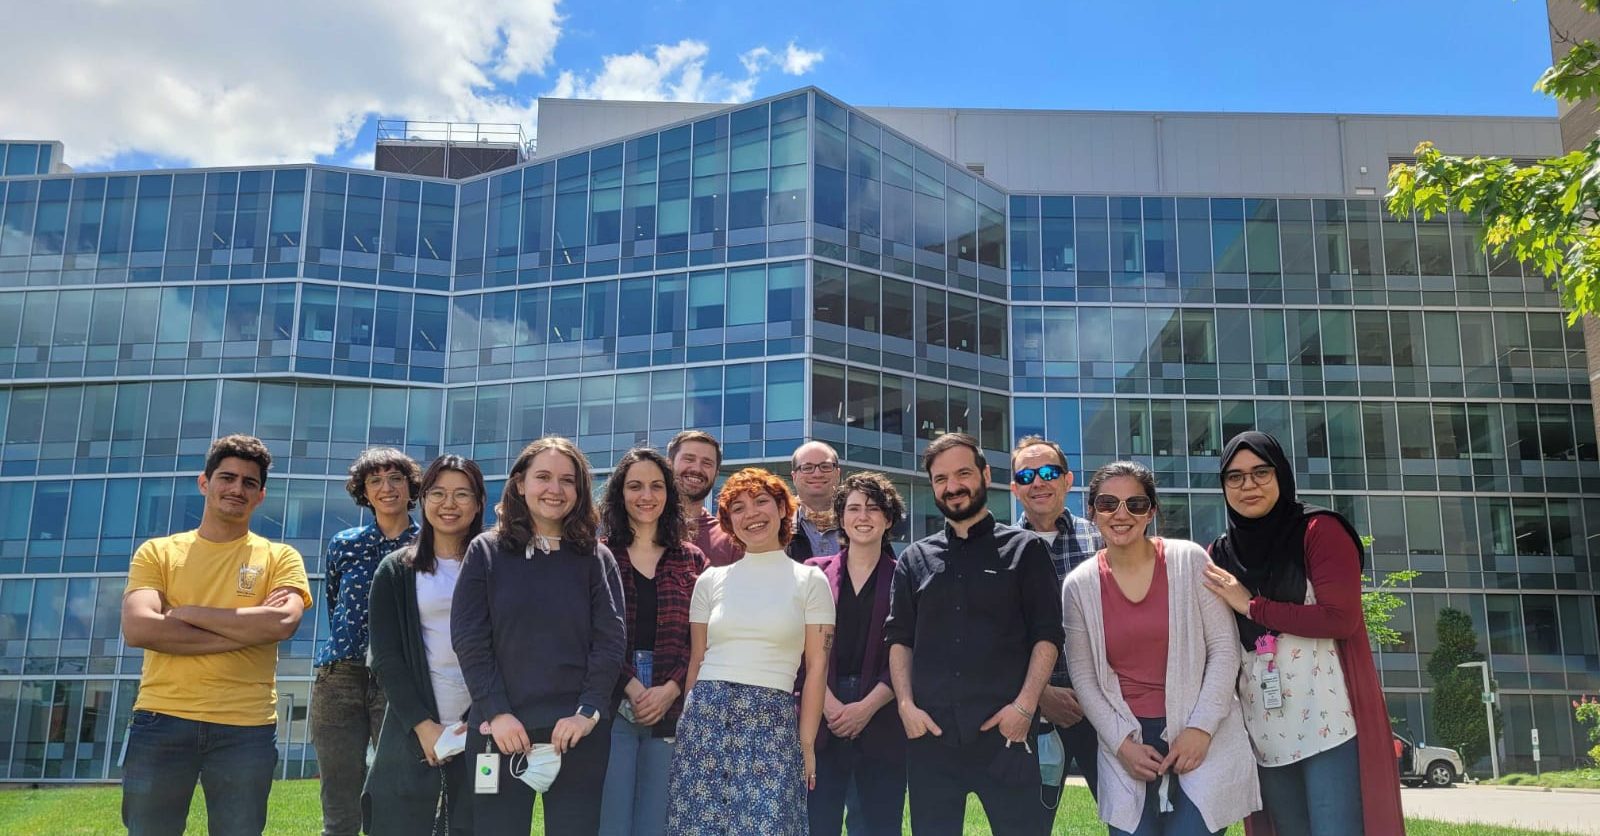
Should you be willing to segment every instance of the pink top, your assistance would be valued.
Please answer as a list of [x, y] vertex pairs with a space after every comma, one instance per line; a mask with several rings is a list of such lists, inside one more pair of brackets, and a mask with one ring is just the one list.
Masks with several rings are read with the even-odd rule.
[[1155, 538], [1155, 564], [1150, 586], [1143, 599], [1136, 602], [1129, 599], [1118, 586], [1103, 549], [1097, 556], [1100, 575], [1107, 661], [1119, 680], [1121, 695], [1137, 718], [1161, 718], [1166, 715], [1165, 686], [1168, 651], [1168, 585], [1163, 539]]

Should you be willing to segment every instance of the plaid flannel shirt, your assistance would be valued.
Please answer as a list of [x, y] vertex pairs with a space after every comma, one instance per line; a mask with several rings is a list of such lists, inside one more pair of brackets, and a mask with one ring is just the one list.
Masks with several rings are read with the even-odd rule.
[[[1104, 545], [1099, 531], [1089, 520], [1077, 517], [1064, 508], [1055, 523], [1056, 536], [1053, 541], [1045, 539], [1059, 582], [1063, 582], [1070, 571], [1085, 560], [1094, 556]], [[1065, 652], [1059, 654], [1049, 684], [1058, 687], [1069, 687], [1071, 683], [1067, 668]], [[1027, 530], [1034, 530], [1025, 516], [1021, 519], [1021, 527]]]

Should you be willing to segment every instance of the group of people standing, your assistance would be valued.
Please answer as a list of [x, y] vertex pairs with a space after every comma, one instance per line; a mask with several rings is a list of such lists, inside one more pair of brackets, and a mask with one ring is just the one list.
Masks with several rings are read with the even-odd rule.
[[[349, 493], [374, 521], [334, 536], [326, 561], [330, 641], [318, 652], [310, 721], [319, 759], [325, 834], [528, 834], [539, 795], [547, 834], [842, 834], [900, 834], [907, 802], [915, 834], [962, 834], [968, 794], [977, 794], [994, 834], [1048, 834], [1070, 764], [1083, 773], [1111, 834], [1210, 834], [1244, 818], [1251, 834], [1403, 833], [1389, 724], [1360, 608], [1361, 540], [1344, 517], [1297, 501], [1290, 462], [1270, 435], [1241, 433], [1221, 459], [1229, 530], [1210, 547], [1150, 534], [1161, 505], [1152, 471], [1132, 461], [1104, 465], [1089, 479], [1085, 518], [1065, 507], [1074, 476], [1060, 447], [1042, 437], [1023, 438], [1008, 463], [1022, 524], [1002, 525], [987, 508], [991, 471], [975, 438], [955, 432], [931, 441], [921, 461], [944, 528], [895, 554], [890, 544], [907, 508], [890, 479], [875, 472], [844, 474], [830, 445], [810, 441], [792, 454], [792, 486], [760, 467], [733, 472], [707, 509], [723, 461], [716, 438], [690, 429], [659, 451], [635, 448], [620, 459], [597, 495], [586, 455], [567, 438], [538, 438], [517, 455], [487, 530], [485, 477], [472, 460], [446, 453], [424, 469], [396, 449], [369, 449], [350, 467]], [[275, 754], [275, 643], [292, 635], [312, 597], [299, 554], [248, 532], [249, 515], [262, 501], [271, 457], [258, 439], [231, 435], [214, 443], [198, 485], [207, 500], [200, 529], [146, 542], [134, 557], [122, 615], [128, 645], [146, 648], [145, 668], [125, 751], [123, 818], [131, 834], [180, 834], [196, 779], [205, 786], [212, 833], [261, 833]]]

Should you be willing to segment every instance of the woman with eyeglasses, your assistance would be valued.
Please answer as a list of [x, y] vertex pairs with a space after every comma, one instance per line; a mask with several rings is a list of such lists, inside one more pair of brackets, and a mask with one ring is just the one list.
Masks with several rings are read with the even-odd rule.
[[451, 605], [467, 545], [481, 531], [486, 490], [480, 469], [473, 461], [448, 453], [431, 463], [420, 482], [423, 516], [418, 542], [390, 553], [376, 569], [370, 595], [371, 666], [389, 702], [362, 798], [364, 830], [369, 833], [429, 836], [441, 830], [457, 836], [471, 833], [471, 787], [468, 781], [470, 756], [436, 757], [435, 745], [447, 729], [463, 723], [472, 700], [451, 640]]
[[470, 543], [452, 606], [452, 642], [472, 696], [465, 755], [500, 753], [497, 791], [475, 794], [473, 816], [476, 834], [529, 834], [535, 797], [542, 796], [544, 832], [555, 834], [597, 834], [611, 739], [610, 699], [625, 659], [624, 599], [616, 562], [608, 548], [598, 541], [589, 463], [579, 448], [567, 438], [548, 436], [529, 443], [516, 458], [496, 510], [496, 525]]
[[1205, 591], [1204, 578], [1209, 561], [1203, 548], [1192, 542], [1146, 536], [1158, 504], [1154, 475], [1145, 465], [1123, 461], [1101, 467], [1088, 482], [1088, 505], [1106, 547], [1069, 573], [1063, 593], [1067, 654], [1079, 702], [1099, 738], [1097, 807], [1112, 834], [1179, 836], [1219, 833], [1260, 807], [1256, 777], [1234, 684], [1240, 659], [1236, 628], [1224, 604]]
[[626, 604], [627, 654], [611, 701], [618, 714], [612, 730], [601, 821], [602, 836], [655, 836], [666, 831], [668, 783], [689, 661], [691, 599], [697, 579], [708, 563], [702, 552], [689, 541], [682, 502], [668, 461], [654, 449], [634, 448], [618, 461], [602, 492], [601, 518], [608, 535], [604, 540], [618, 561]]
[[1362, 546], [1359, 534], [1343, 515], [1298, 501], [1290, 462], [1275, 437], [1251, 430], [1234, 437], [1223, 451], [1221, 480], [1228, 508], [1228, 531], [1213, 543], [1206, 585], [1235, 611], [1244, 658], [1237, 684], [1256, 758], [1264, 809], [1247, 823], [1251, 835], [1402, 834], [1404, 830], [1390, 720], [1370, 647], [1361, 601]]

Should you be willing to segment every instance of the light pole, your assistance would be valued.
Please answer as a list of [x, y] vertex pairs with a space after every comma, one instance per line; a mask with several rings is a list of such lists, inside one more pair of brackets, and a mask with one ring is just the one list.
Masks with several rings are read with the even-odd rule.
[[1496, 740], [1496, 733], [1493, 712], [1493, 695], [1490, 689], [1490, 678], [1487, 660], [1458, 663], [1458, 668], [1479, 668], [1482, 676], [1482, 699], [1485, 709], [1493, 778], [1497, 780], [1500, 776]]

